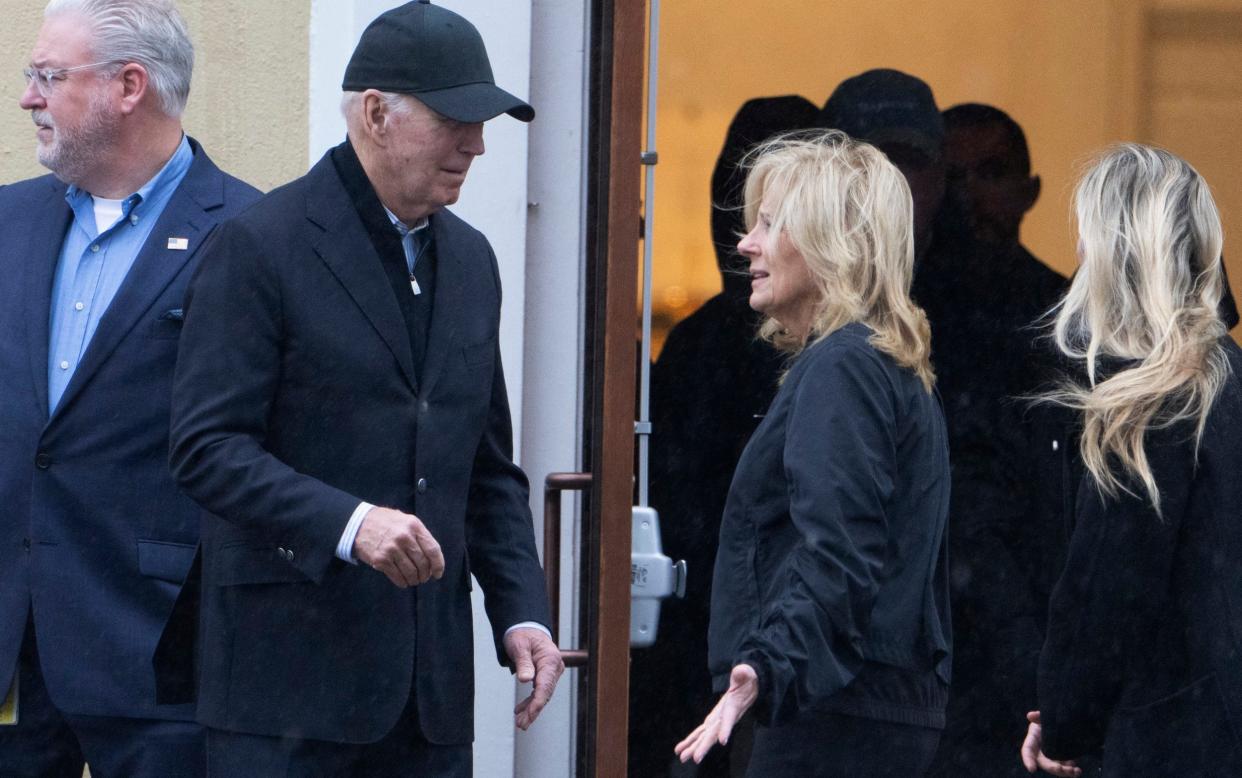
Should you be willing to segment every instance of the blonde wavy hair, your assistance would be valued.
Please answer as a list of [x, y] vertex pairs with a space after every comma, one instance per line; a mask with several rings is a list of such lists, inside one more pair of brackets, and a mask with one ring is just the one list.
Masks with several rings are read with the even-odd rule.
[[929, 392], [936, 381], [930, 361], [931, 333], [925, 313], [909, 298], [914, 264], [912, 195], [902, 173], [877, 149], [835, 130], [785, 133], [766, 141], [750, 152], [742, 164], [749, 169], [744, 190], [744, 210], [747, 229], [754, 228], [761, 202], [768, 194], [773, 205], [767, 250], [775, 250], [775, 243], [783, 233], [803, 258], [818, 289], [817, 300], [809, 336], [804, 339], [791, 334], [776, 319], [766, 318], [758, 334], [791, 355], [847, 324], [858, 321], [872, 328], [870, 343], [900, 365], [913, 371]]
[[[1074, 204], [1079, 234], [1080, 267], [1057, 311], [1053, 331], [1059, 350], [1085, 366], [1087, 385], [1068, 384], [1046, 397], [1081, 412], [1083, 425], [1080, 444], [1082, 459], [1101, 491], [1113, 497], [1120, 491], [1131, 493], [1122, 476], [1140, 481], [1153, 508], [1160, 514], [1160, 492], [1144, 449], [1146, 431], [1193, 420], [1197, 450], [1209, 412], [1230, 370], [1221, 339], [1226, 331], [1217, 311], [1223, 292], [1222, 255], [1223, 235], [1218, 211], [1206, 182], [1191, 165], [1167, 151], [1137, 144], [1123, 144], [1106, 151], [1089, 166], [1076, 188]], [[1098, 369], [1102, 358], [1118, 363], [1119, 369], [1102, 376]]]

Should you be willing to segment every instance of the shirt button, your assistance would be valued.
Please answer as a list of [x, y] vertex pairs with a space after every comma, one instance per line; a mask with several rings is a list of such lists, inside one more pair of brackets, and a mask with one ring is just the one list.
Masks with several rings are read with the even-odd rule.
[[427, 412], [429, 409], [429, 405], [428, 401], [424, 400], [420, 402], [419, 408], [421, 412]]
[[428, 488], [427, 482], [425, 478], [419, 478], [416, 485], [416, 489], [419, 494], [422, 494], [426, 492]]
[[139, 221], [139, 217], [136, 215], [131, 215], [130, 220], [131, 224], [137, 225]]
[[100, 245], [98, 244], [93, 244], [90, 249], [92, 252], [96, 252], [96, 253], [100, 251]]
[[69, 369], [69, 362], [67, 361], [62, 360], [59, 364], [60, 369], [65, 370]]
[[1059, 443], [1057, 440], [1053, 440], [1051, 444], [1052, 451], [1055, 452], [1059, 451]]
[[74, 304], [75, 310], [80, 311], [84, 310], [85, 306], [84, 303], [79, 301]]

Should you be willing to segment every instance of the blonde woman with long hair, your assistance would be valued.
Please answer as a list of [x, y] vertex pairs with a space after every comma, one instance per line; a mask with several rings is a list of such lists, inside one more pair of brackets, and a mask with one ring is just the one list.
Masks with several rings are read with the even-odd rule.
[[951, 658], [945, 537], [949, 492], [948, 452], [944, 421], [933, 387], [929, 328], [924, 314], [909, 298], [913, 261], [911, 194], [901, 173], [875, 148], [834, 131], [778, 136], [752, 154], [745, 190], [747, 232], [738, 249], [749, 261], [752, 307], [766, 316], [760, 333], [791, 356], [791, 365], [771, 406], [741, 456], [725, 507], [714, 575], [708, 661], [721, 700], [703, 723], [676, 747], [679, 759], [700, 761], [714, 745], [727, 742], [739, 716], [753, 710], [756, 724], [750, 776], [919, 776], [927, 769], [943, 727]]
[[1053, 594], [1038, 683], [1039, 711], [1032, 712], [1022, 758], [1028, 768], [1068, 777], [1082, 773], [1072, 760], [1102, 748], [1104, 776], [1233, 776], [1242, 769], [1237, 713], [1242, 710], [1242, 418], [1241, 351], [1227, 336], [1217, 310], [1223, 293], [1221, 220], [1206, 182], [1189, 164], [1164, 150], [1128, 143], [1106, 152], [1086, 171], [1075, 192], [1081, 264], [1054, 322], [1055, 341], [1062, 352], [1081, 367], [1085, 379], [1048, 397], [1080, 414], [1083, 480], [1076, 494], [1075, 525], [1065, 568]]

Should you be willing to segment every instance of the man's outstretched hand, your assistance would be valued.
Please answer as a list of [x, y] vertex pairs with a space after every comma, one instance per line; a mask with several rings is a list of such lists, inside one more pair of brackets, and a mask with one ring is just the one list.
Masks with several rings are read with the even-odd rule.
[[538, 629], [520, 628], [510, 631], [504, 638], [505, 650], [515, 669], [517, 678], [522, 683], [533, 683], [532, 693], [515, 706], [515, 724], [521, 730], [528, 729], [552, 697], [558, 680], [565, 668], [559, 650], [548, 635]]

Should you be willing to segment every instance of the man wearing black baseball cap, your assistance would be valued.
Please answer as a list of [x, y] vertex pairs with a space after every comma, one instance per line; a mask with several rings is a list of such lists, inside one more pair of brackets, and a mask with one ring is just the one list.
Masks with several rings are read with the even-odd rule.
[[943, 160], [944, 128], [942, 117], [929, 86], [919, 78], [894, 69], [873, 69], [845, 80], [834, 91], [821, 110], [820, 125], [837, 129], [880, 148], [901, 171], [910, 185], [914, 202], [915, 246], [920, 253], [926, 250], [935, 219], [941, 207], [945, 190], [945, 168]]
[[949, 536], [950, 591], [954, 629], [952, 684], [940, 746], [929, 775], [1016, 776], [1022, 769], [1011, 752], [1025, 728], [1023, 706], [1033, 707], [1036, 649], [1042, 642], [1041, 618], [1048, 605], [1043, 571], [1058, 554], [1061, 518], [1048, 512], [1044, 492], [1058, 495], [1064, 445], [1040, 443], [1062, 433], [1053, 417], [1014, 399], [1034, 393], [1047, 370], [1032, 323], [1047, 304], [1047, 285], [1013, 262], [1014, 255], [978, 241], [960, 202], [946, 194], [945, 126], [929, 85], [916, 77], [894, 69], [869, 70], [838, 85], [821, 112], [821, 122], [879, 146], [904, 173], [913, 195], [917, 254], [912, 296], [928, 316], [932, 334], [933, 360], [948, 426], [952, 472]]
[[549, 609], [533, 535], [526, 478], [512, 462], [511, 425], [498, 345], [500, 289], [496, 259], [485, 237], [451, 213], [473, 158], [483, 153], [482, 123], [502, 113], [529, 122], [533, 108], [496, 86], [481, 36], [464, 17], [425, 2], [411, 2], [380, 15], [364, 32], [345, 73], [343, 107], [349, 135], [305, 176], [275, 191], [217, 232], [187, 301], [172, 416], [172, 468], [182, 487], [205, 508], [197, 717], [209, 727], [208, 772], [220, 775], [470, 776], [473, 727], [471, 573], [483, 586], [499, 659], [535, 688], [516, 708], [516, 726], [529, 727], [552, 694], [563, 665], [548, 632]]

